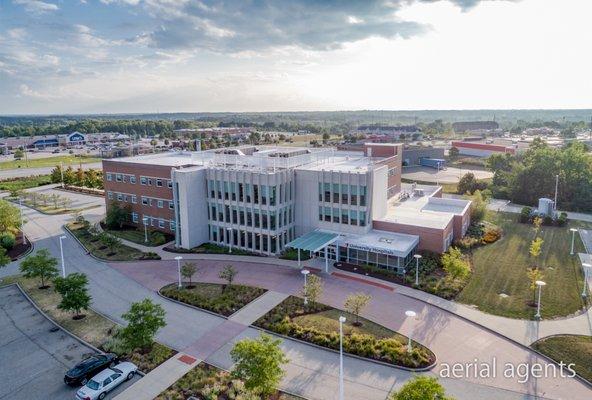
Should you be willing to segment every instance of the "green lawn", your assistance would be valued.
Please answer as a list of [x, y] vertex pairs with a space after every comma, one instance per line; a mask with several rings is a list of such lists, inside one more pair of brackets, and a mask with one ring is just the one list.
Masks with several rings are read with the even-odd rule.
[[[84, 310], [85, 318], [78, 320], [72, 320], [72, 314], [61, 310], [57, 307], [61, 300], [61, 296], [54, 291], [52, 282], [48, 289], [39, 289], [39, 280], [25, 278], [21, 276], [12, 276], [1, 281], [0, 285], [19, 283], [21, 287], [37, 305], [41, 309], [55, 322], [71, 333], [96, 347], [104, 349], [104, 347], [112, 337], [118, 326], [113, 322], [92, 310]], [[155, 341], [152, 348], [148, 353], [136, 352], [124, 353], [119, 355], [135, 363], [143, 372], [147, 373], [176, 353], [175, 351]]]
[[24, 168], [31, 168], [54, 167], [62, 162], [65, 167], [71, 165], [73, 168], [81, 163], [83, 164], [90, 163], [100, 162], [101, 158], [86, 156], [75, 157], [74, 155], [64, 155], [60, 156], [39, 158], [25, 160], [25, 159], [0, 162], [0, 170]]
[[225, 288], [223, 284], [193, 282], [192, 287], [183, 286], [180, 290], [176, 283], [165, 286], [160, 290], [161, 294], [167, 297], [201, 308], [226, 316], [231, 315], [266, 292], [265, 289], [254, 287], [234, 284]]
[[139, 250], [123, 244], [119, 244], [114, 250], [113, 252], [101, 243], [101, 241], [94, 237], [80, 224], [76, 222], [67, 224], [67, 226], [70, 230], [91, 253], [96, 257], [104, 260], [113, 261], [128, 261], [146, 259], [160, 259], [160, 256], [153, 257], [154, 253], [144, 253]]
[[172, 235], [164, 235], [163, 233], [155, 231], [148, 232], [148, 242], [145, 242], [145, 233], [143, 229], [135, 228], [128, 228], [130, 229], [116, 230], [106, 230], [106, 232], [110, 234], [129, 241], [146, 246], [153, 247], [162, 245], [175, 239]]
[[587, 336], [566, 335], [564, 336], [555, 336], [537, 341], [531, 346], [535, 349], [548, 356], [558, 362], [562, 361], [566, 364], [574, 363], [575, 365], [573, 369], [582, 377], [592, 383], [592, 336]]
[[40, 175], [38, 176], [34, 176], [19, 178], [17, 178], [0, 181], [0, 191], [11, 191], [13, 190], [18, 191], [22, 190], [36, 187], [52, 183], [50, 175]]
[[[534, 261], [529, 255], [529, 247], [534, 235], [532, 225], [517, 223], [517, 214], [488, 212], [487, 220], [501, 227], [503, 231], [503, 237], [495, 243], [475, 249], [472, 256], [474, 271], [469, 281], [457, 298], [462, 303], [477, 306], [479, 310], [494, 314], [515, 318], [533, 319], [536, 310], [529, 304], [533, 299], [533, 293], [529, 288], [529, 281], [526, 274], [526, 269], [536, 263], [543, 271], [543, 280], [547, 283], [542, 292], [542, 318], [549, 318], [569, 315], [581, 310], [584, 305], [581, 295], [583, 279], [578, 255], [570, 256], [571, 236], [570, 227], [587, 226], [583, 223], [574, 222], [565, 227], [551, 227], [543, 226], [541, 230], [544, 242], [541, 255]], [[576, 252], [584, 251], [582, 242], [576, 236]], [[501, 297], [502, 292], [510, 297]]]

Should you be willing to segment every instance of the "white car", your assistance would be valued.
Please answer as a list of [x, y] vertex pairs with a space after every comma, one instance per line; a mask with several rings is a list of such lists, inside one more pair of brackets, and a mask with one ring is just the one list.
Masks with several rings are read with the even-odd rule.
[[76, 392], [76, 400], [100, 400], [104, 399], [107, 393], [115, 388], [125, 381], [133, 378], [138, 369], [136, 365], [130, 362], [121, 362], [115, 366], [106, 369], [97, 374], [91, 379], [81, 388]]

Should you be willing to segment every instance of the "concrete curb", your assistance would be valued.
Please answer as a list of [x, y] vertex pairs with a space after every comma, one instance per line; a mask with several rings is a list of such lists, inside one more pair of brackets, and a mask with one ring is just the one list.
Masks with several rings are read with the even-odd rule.
[[[436, 358], [433, 364], [426, 367], [416, 369], [392, 364], [369, 358], [364, 357], [349, 353], [344, 352], [347, 356], [361, 360], [372, 362], [380, 365], [412, 372], [425, 372], [434, 368], [437, 364], [437, 356], [428, 348]], [[271, 331], [251, 324], [247, 327], [250, 327], [277, 337], [287, 340], [292, 340], [303, 344], [330, 351], [337, 354], [340, 353], [336, 350], [299, 339], [294, 338]], [[228, 320], [230, 318], [220, 314], [185, 303], [165, 296], [161, 294], [160, 289], [156, 292], [162, 298], [184, 306], [216, 316], [221, 317]], [[267, 293], [270, 290], [266, 290]]]
[[14, 259], [11, 259], [11, 262], [15, 262], [27, 256], [34, 251], [35, 247], [34, 242], [29, 239], [25, 234], [24, 236], [27, 240], [27, 241], [30, 245], [29, 249], [23, 253], [19, 255]]

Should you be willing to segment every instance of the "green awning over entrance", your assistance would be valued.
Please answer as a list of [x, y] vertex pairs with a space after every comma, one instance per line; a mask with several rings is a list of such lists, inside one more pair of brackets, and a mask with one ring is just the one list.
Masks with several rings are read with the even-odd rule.
[[307, 251], [316, 252], [322, 249], [328, 245], [334, 242], [338, 239], [339, 234], [317, 231], [313, 231], [301, 236], [287, 244], [286, 247], [290, 247], [293, 248]]

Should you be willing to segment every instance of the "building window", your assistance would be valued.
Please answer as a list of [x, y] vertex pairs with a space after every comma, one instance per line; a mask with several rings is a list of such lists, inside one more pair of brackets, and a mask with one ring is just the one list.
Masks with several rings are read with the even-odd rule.
[[149, 203], [149, 202], [148, 198], [147, 198], [143, 196], [142, 197], [142, 204], [144, 205], [148, 205]]
[[393, 168], [389, 168], [388, 172], [388, 176], [390, 177], [396, 175], [396, 167], [391, 167]]
[[167, 183], [168, 188], [172, 188], [173, 184], [171, 180], [168, 180]]
[[169, 227], [171, 231], [175, 231], [176, 227], [176, 225], [175, 221], [170, 221]]
[[118, 182], [122, 182], [122, 175], [120, 174], [116, 174], [116, 181]]
[[112, 181], [112, 174], [110, 173], [106, 173], [107, 182], [108, 181]]
[[173, 201], [169, 201], [169, 209], [172, 209], [170, 210], [174, 209], [174, 203]]
[[164, 204], [163, 200], [158, 200], [157, 205], [158, 208], [163, 208]]
[[132, 212], [132, 221], [135, 223], [139, 222], [138, 221], [138, 214], [136, 212]]
[[135, 175], [131, 175], [130, 178], [130, 183], [132, 184], [136, 184], [136, 177]]
[[143, 176], [142, 177], [141, 175], [140, 180], [141, 185], [147, 185], [147, 178]]
[[152, 179], [150, 178], [148, 178], [148, 182], [147, 180], [149, 186], [153, 185], [152, 184]]
[[165, 226], [165, 221], [161, 219], [158, 222], [159, 229], [160, 228], [164, 228]]
[[123, 199], [123, 195], [120, 193], [117, 194], [117, 199], [118, 201], [122, 201]]
[[331, 222], [331, 208], [329, 207], [324, 207], [324, 221], [327, 222]]
[[113, 192], [110, 192], [109, 190], [108, 195], [108, 199], [112, 200], [113, 198]]
[[137, 196], [135, 195], [131, 195], [131, 202], [134, 204], [138, 203], [137, 202]]
[[162, 187], [163, 185], [162, 180], [160, 179], [156, 179], [156, 186], [158, 187]]

